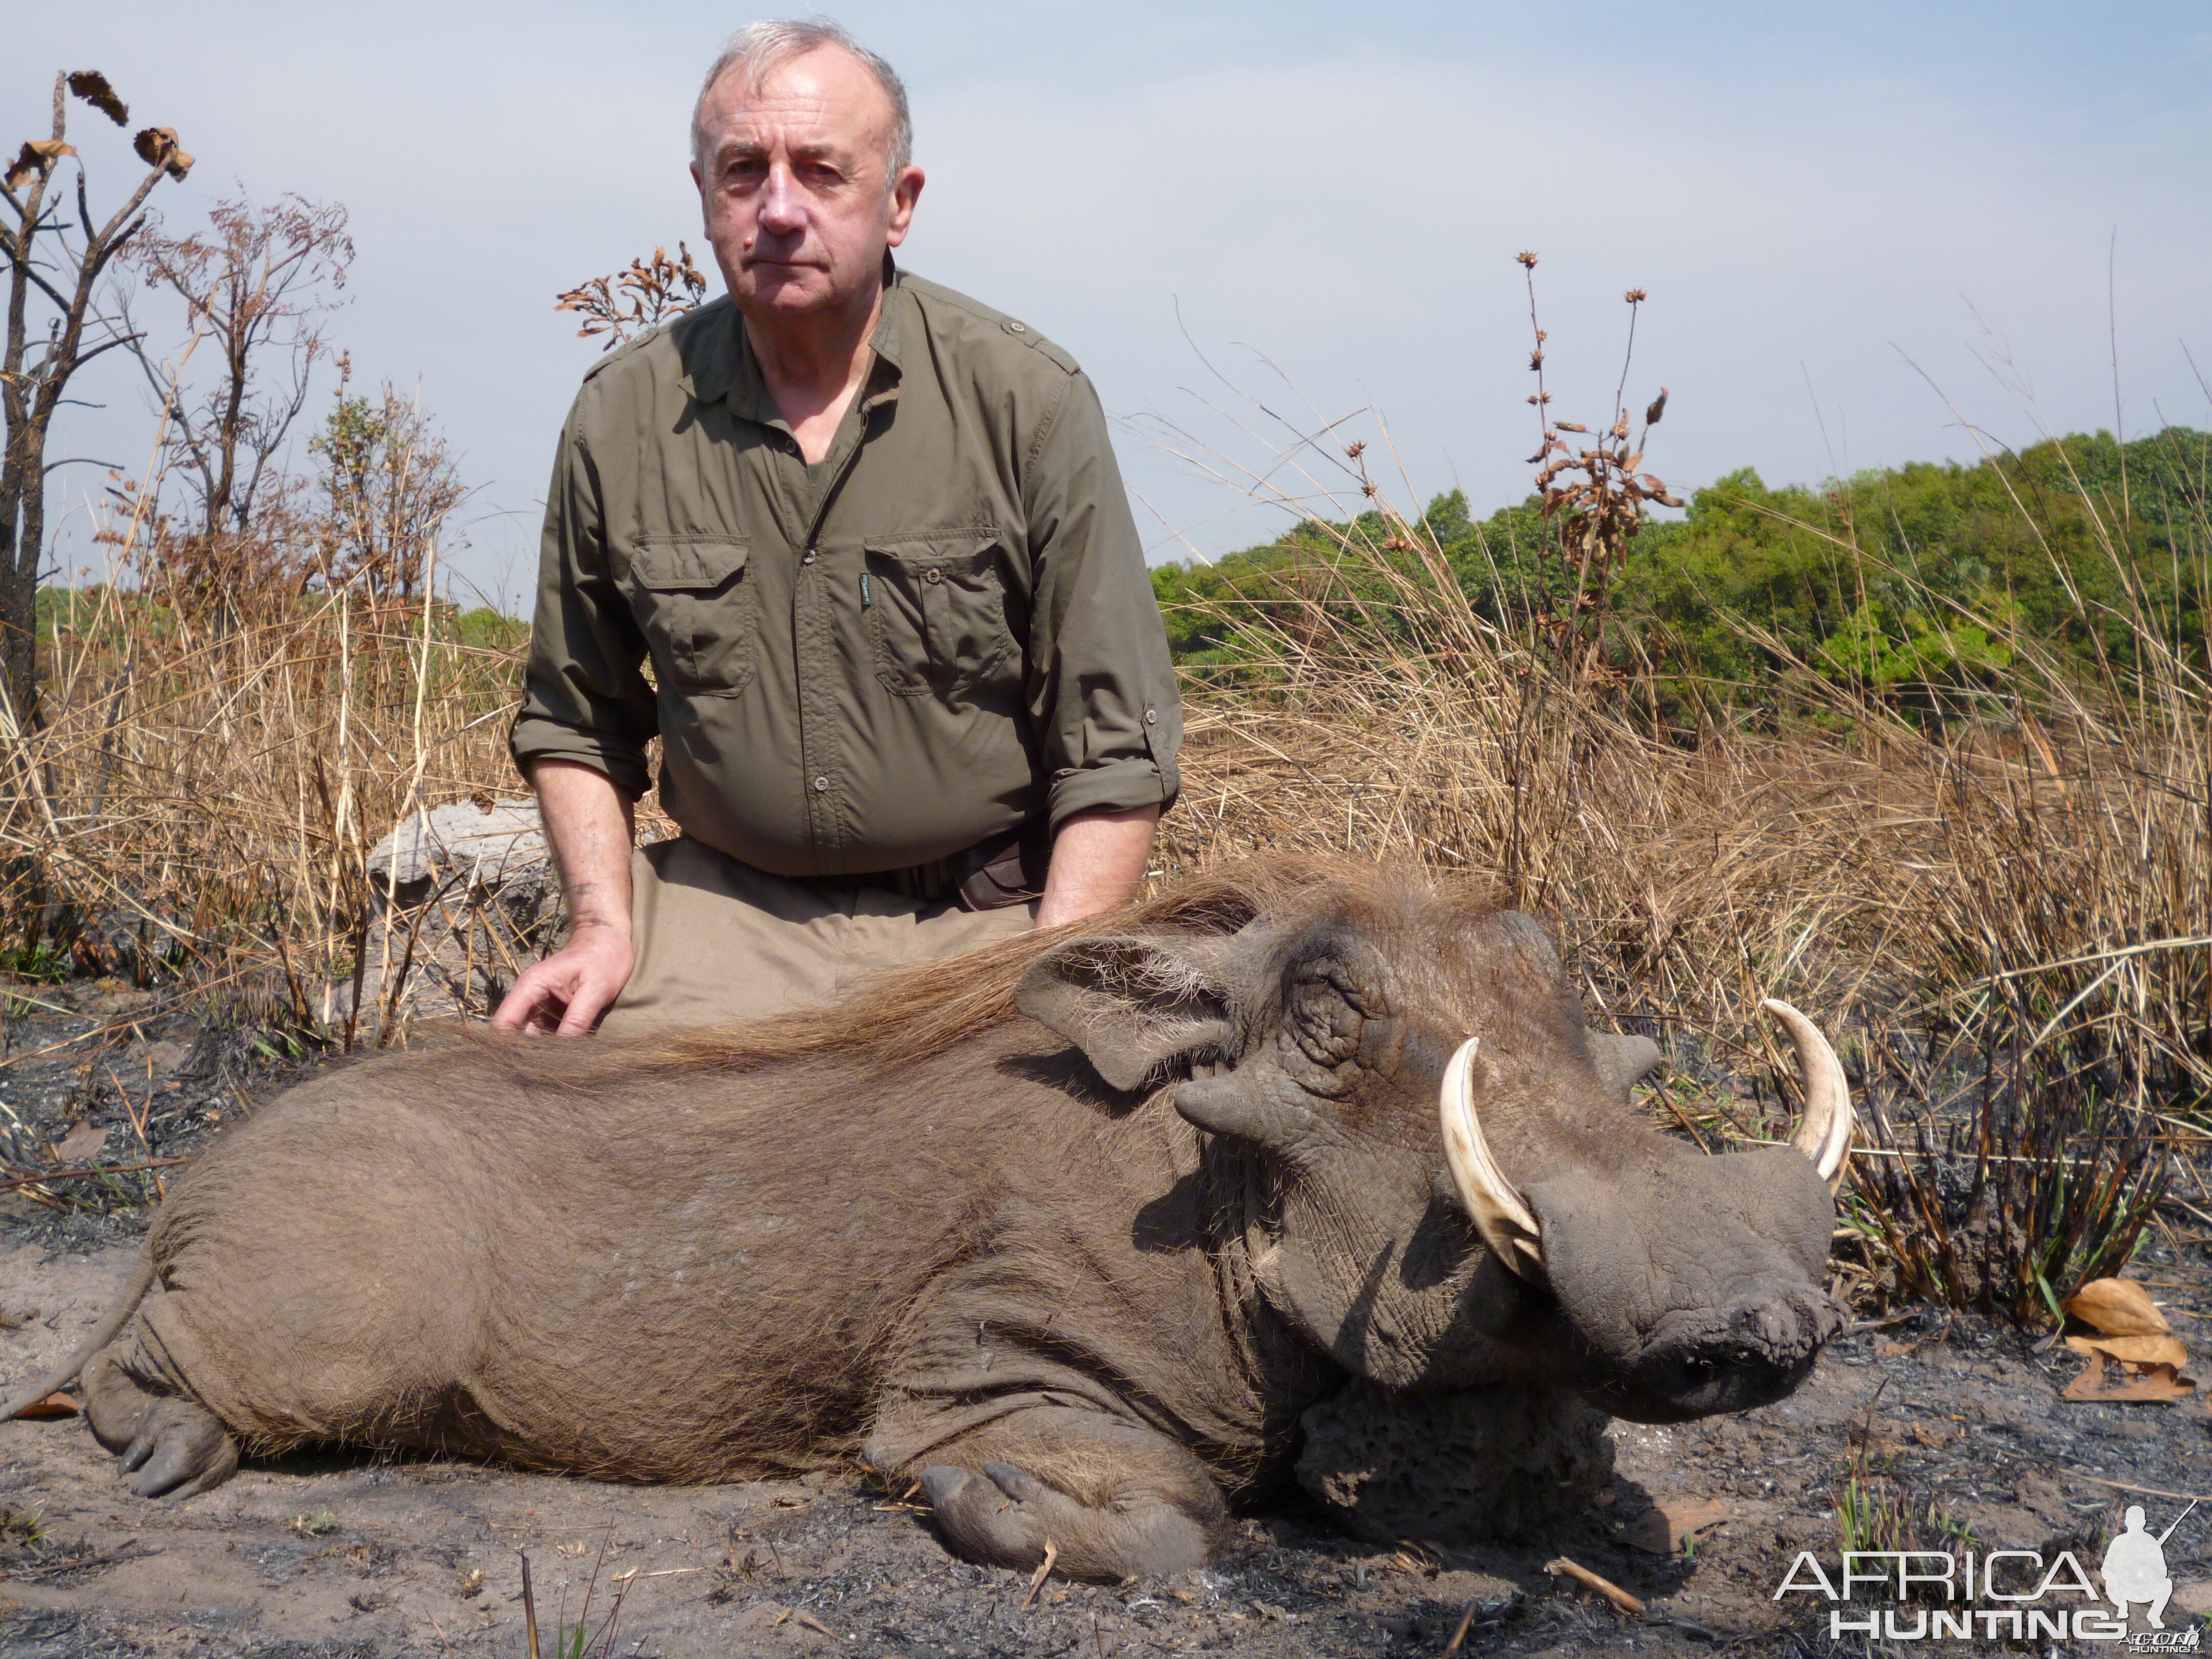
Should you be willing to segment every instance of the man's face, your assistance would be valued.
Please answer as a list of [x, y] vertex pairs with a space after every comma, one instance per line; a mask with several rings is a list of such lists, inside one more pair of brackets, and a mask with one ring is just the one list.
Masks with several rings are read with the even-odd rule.
[[737, 70], [724, 74], [708, 99], [702, 124], [705, 172], [696, 163], [692, 173], [702, 191], [706, 231], [732, 299], [749, 320], [769, 327], [842, 311], [868, 292], [886, 249], [902, 243], [924, 179], [921, 169], [910, 167], [887, 189], [886, 154], [893, 116], [888, 98], [865, 67], [842, 50], [824, 46], [780, 64], [753, 90]]

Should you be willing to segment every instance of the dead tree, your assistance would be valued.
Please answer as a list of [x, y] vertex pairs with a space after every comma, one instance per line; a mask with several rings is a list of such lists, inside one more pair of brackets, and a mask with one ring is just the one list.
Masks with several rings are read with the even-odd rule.
[[[249, 534], [278, 459], [306, 400], [312, 367], [326, 349], [319, 322], [335, 304], [331, 290], [343, 289], [353, 252], [343, 204], [312, 203], [289, 194], [264, 209], [242, 198], [220, 201], [210, 213], [208, 228], [181, 238], [166, 236], [157, 224], [140, 235], [131, 260], [152, 287], [168, 290], [182, 301], [191, 331], [204, 336], [200, 361], [213, 352], [216, 371], [202, 393], [172, 408], [167, 458], [171, 471], [197, 498], [198, 535], [210, 542]], [[132, 347], [159, 396], [167, 394], [170, 383], [141, 342]]]
[[[121, 126], [128, 122], [128, 110], [97, 70], [58, 75], [52, 98], [51, 137], [26, 141], [0, 180], [8, 220], [0, 222], [0, 245], [9, 270], [4, 353], [0, 358], [0, 415], [4, 415], [5, 449], [0, 462], [0, 676], [20, 726], [38, 722], [36, 595], [45, 538], [46, 448], [52, 425], [70, 379], [90, 361], [127, 342], [127, 331], [93, 307], [97, 281], [144, 223], [140, 210], [161, 179], [183, 179], [193, 162], [169, 128], [148, 127], [136, 133], [133, 149], [149, 169], [120, 208], [101, 223], [94, 222], [82, 165], [77, 166], [73, 217], [58, 191], [47, 194], [60, 161], [78, 152], [66, 139], [68, 99], [73, 94]], [[31, 312], [33, 295], [51, 311], [41, 337], [34, 341]]]

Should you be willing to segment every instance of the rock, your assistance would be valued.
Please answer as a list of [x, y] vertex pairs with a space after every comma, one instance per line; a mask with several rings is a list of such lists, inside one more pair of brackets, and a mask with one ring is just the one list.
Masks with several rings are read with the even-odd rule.
[[472, 802], [454, 803], [418, 812], [379, 841], [366, 860], [369, 880], [380, 896], [404, 909], [424, 903], [436, 890], [459, 882], [473, 888], [495, 889], [548, 859], [549, 853], [537, 804], [531, 799], [505, 799], [483, 809]]
[[[483, 807], [467, 801], [416, 813], [378, 842], [367, 861], [374, 898], [355, 1040], [375, 1042], [379, 1020], [388, 1012], [396, 1022], [488, 1017], [518, 971], [559, 939], [565, 919], [562, 899], [535, 801], [507, 799]], [[330, 987], [331, 1024], [343, 1028], [354, 1003], [354, 982], [349, 975]], [[386, 993], [386, 974], [400, 979], [396, 989]]]
[[1302, 1419], [1307, 1438], [1295, 1470], [1301, 1486], [1358, 1536], [1386, 1543], [1408, 1538], [1472, 1541], [1521, 1536], [1589, 1502], [1613, 1475], [1613, 1456], [1605, 1415], [1573, 1397], [1500, 1385], [1425, 1395], [1403, 1394], [1356, 1380], [1334, 1397], [1307, 1410]]

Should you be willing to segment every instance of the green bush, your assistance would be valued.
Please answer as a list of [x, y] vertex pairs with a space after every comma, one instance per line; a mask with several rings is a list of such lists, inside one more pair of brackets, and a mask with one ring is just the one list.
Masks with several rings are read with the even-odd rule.
[[[1771, 488], [1751, 469], [1734, 472], [1695, 492], [1683, 520], [1648, 525], [1637, 537], [1615, 588], [1610, 649], [1621, 667], [1660, 664], [1680, 696], [1688, 680], [1741, 689], [1752, 702], [1791, 672], [1848, 683], [1905, 705], [1940, 706], [1946, 693], [1999, 684], [2025, 634], [2093, 670], [2101, 662], [2127, 673], [2139, 617], [2154, 617], [2184, 649], [2202, 653], [2207, 581], [2207, 475], [2212, 469], [2212, 436], [2174, 427], [2122, 446], [2106, 434], [2077, 434], [1971, 465], [1918, 463], [1866, 471], [1818, 488]], [[1159, 567], [1152, 574], [1178, 662], [1197, 666], [1237, 662], [1239, 622], [1283, 621], [1298, 606], [1339, 610], [1382, 599], [1370, 562], [1343, 559], [1348, 544], [1391, 550], [1391, 526], [1372, 512], [1345, 523], [1302, 523], [1277, 541], [1206, 563]], [[1460, 490], [1435, 497], [1419, 524], [1479, 615], [1502, 626], [1566, 613], [1575, 580], [1534, 495], [1476, 522]]]

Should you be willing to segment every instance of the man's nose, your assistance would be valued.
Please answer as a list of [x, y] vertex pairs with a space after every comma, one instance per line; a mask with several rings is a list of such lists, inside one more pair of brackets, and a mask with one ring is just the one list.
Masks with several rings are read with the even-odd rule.
[[788, 170], [780, 165], [770, 167], [760, 201], [759, 222], [764, 229], [777, 233], [787, 233], [804, 228], [805, 221], [802, 198]]

